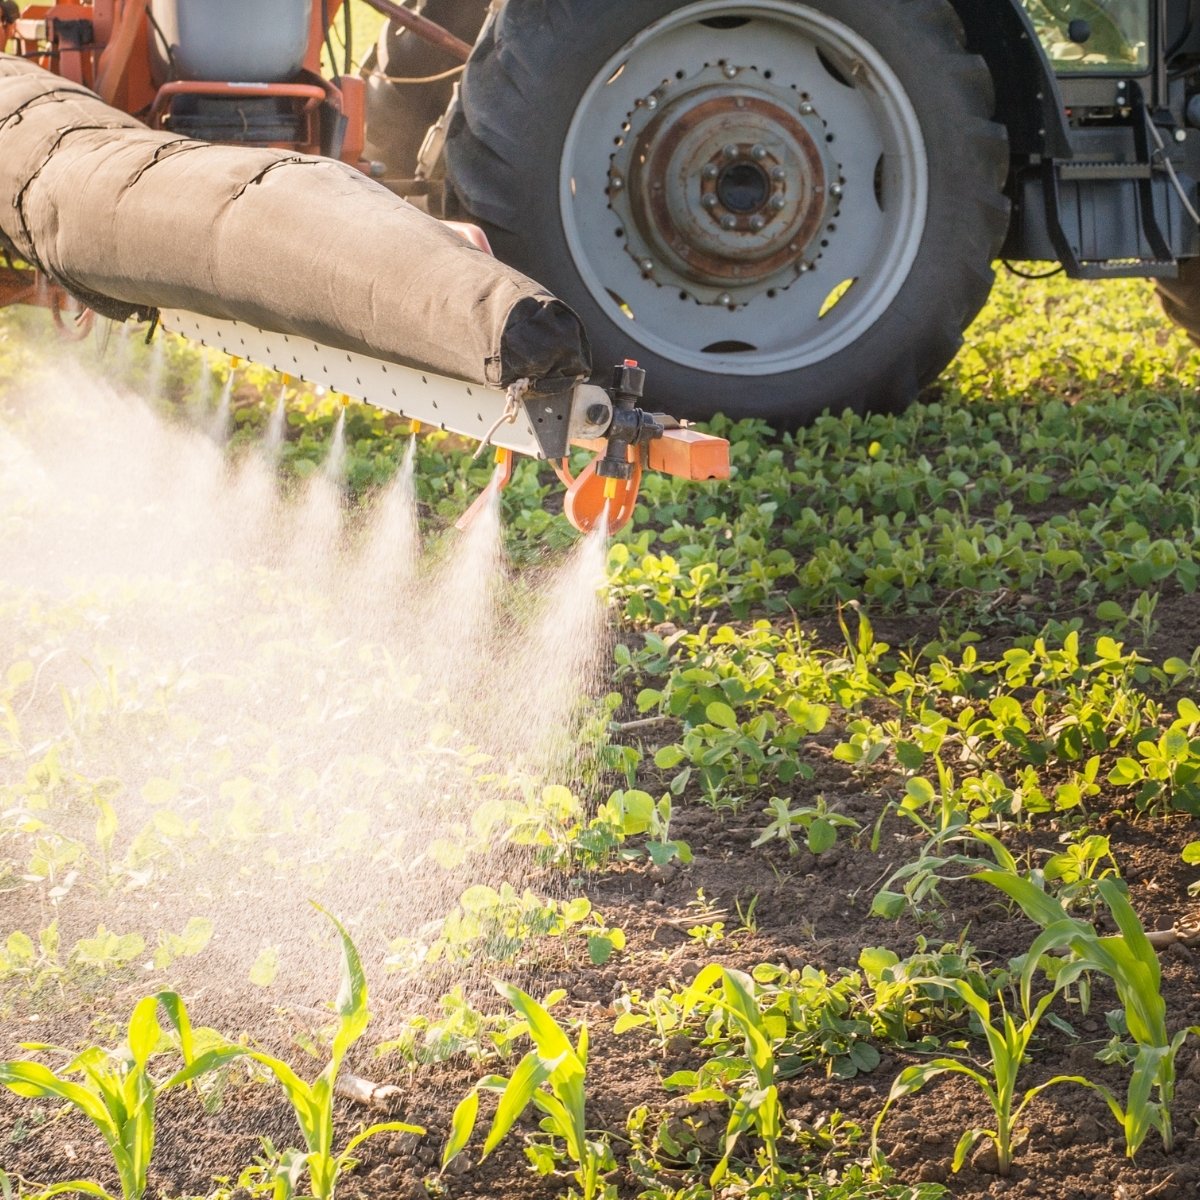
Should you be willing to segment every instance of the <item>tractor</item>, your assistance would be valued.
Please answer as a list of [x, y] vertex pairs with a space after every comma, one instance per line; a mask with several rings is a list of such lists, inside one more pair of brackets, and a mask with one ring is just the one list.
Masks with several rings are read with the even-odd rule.
[[896, 412], [914, 400], [952, 358], [993, 285], [995, 263], [1043, 263], [1076, 279], [1154, 278], [1170, 317], [1200, 334], [1200, 0], [496, 0], [364, 0], [388, 18], [377, 45], [360, 69], [349, 60], [352, 8], [335, 0], [106, 0], [25, 8], [0, 0], [8, 44], [157, 128], [212, 141], [292, 147], [340, 158], [435, 216], [480, 227], [498, 258], [544, 285], [580, 315], [597, 363], [634, 358], [651, 374], [658, 402], [682, 417], [760, 417], [779, 427], [800, 426], [827, 410]]

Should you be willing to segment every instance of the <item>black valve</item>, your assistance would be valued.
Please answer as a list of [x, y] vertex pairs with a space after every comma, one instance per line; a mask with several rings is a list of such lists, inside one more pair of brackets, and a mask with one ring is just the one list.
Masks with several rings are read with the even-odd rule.
[[607, 433], [607, 448], [596, 467], [596, 475], [608, 479], [630, 480], [635, 466], [629, 460], [628, 449], [633, 446], [639, 446], [663, 436], [665, 428], [640, 408], [639, 403], [643, 398], [646, 374], [634, 360], [627, 360], [615, 368], [613, 384], [609, 392], [613, 402], [613, 417]]

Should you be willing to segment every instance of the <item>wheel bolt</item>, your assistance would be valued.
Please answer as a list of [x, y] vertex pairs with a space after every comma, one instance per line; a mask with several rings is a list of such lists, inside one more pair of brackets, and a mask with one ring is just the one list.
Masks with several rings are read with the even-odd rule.
[[777, 212], [782, 211], [785, 206], [786, 208], [787, 201], [785, 197], [781, 195], [777, 195], [771, 198], [770, 204], [771, 208]]
[[643, 258], [639, 263], [639, 267], [644, 274], [649, 275], [653, 273], [654, 269], [654, 264], [652, 260], [648, 258]]
[[722, 293], [718, 298], [718, 304], [728, 307], [733, 307], [733, 297], [728, 293]]
[[619, 175], [613, 175], [610, 180], [610, 189], [615, 192], [621, 191], [624, 186], [624, 179]]
[[830, 195], [836, 198], [840, 198], [844, 193], [844, 186], [840, 183], [833, 183], [829, 189]]
[[809, 116], [815, 114], [815, 108], [811, 102], [804, 101], [799, 108], [801, 115]]
[[732, 144], [728, 144], [723, 148], [722, 152], [723, 158], [731, 160], [737, 158], [739, 153], [738, 145]]
[[750, 222], [750, 228], [755, 232], [759, 232], [766, 226], [766, 219], [760, 214], [753, 216]]
[[717, 196], [713, 194], [707, 194], [702, 198], [701, 203], [706, 210], [712, 211], [717, 207], [719, 202]]
[[760, 162], [766, 158], [768, 153], [766, 147], [760, 144], [755, 144], [750, 152], [753, 159]]
[[720, 224], [722, 229], [726, 231], [731, 231], [735, 229], [737, 224], [736, 218], [732, 214], [727, 214], [721, 218]]
[[710, 163], [703, 168], [702, 177], [706, 180], [715, 180], [719, 174], [719, 170], [716, 165]]
[[772, 170], [771, 177], [774, 182], [786, 182], [787, 178], [786, 168], [778, 166]]
[[739, 72], [739, 68], [731, 64], [727, 64], [723, 69], [723, 73], [727, 79], [735, 79]]

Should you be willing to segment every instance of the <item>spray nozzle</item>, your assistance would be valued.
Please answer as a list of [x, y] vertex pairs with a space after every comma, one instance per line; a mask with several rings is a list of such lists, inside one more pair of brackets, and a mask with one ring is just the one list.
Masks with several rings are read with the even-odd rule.
[[613, 384], [610, 390], [613, 406], [612, 421], [606, 434], [607, 444], [606, 452], [597, 463], [596, 474], [607, 480], [630, 480], [634, 472], [629, 453], [630, 448], [639, 447], [664, 435], [664, 427], [638, 406], [644, 395], [646, 373], [635, 360], [628, 359], [615, 368]]

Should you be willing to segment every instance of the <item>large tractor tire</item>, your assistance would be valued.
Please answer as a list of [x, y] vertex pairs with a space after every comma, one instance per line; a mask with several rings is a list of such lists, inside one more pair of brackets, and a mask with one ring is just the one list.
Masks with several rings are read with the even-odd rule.
[[1190, 259], [1181, 262], [1178, 278], [1171, 280], [1161, 280], [1156, 284], [1160, 300], [1167, 317], [1188, 334], [1193, 343], [1200, 346], [1200, 259]]
[[[367, 158], [385, 163], [394, 173], [411, 178], [415, 171], [417, 156], [428, 129], [439, 119], [451, 101], [454, 77], [429, 82], [393, 84], [388, 77], [425, 80], [452, 70], [458, 63], [454, 57], [393, 22], [385, 25], [363, 64], [363, 73], [367, 80]], [[475, 42], [487, 9], [487, 0], [407, 0], [406, 6], [414, 9], [469, 43]]]
[[826, 410], [899, 411], [950, 362], [993, 283], [992, 262], [1008, 225], [1006, 131], [993, 121], [993, 82], [982, 60], [965, 51], [960, 23], [947, 0], [507, 0], [477, 44], [449, 130], [446, 168], [460, 212], [483, 225], [500, 257], [531, 275], [575, 307], [588, 326], [598, 371], [631, 356], [648, 369], [653, 402], [682, 416], [762, 417], [781, 427], [803, 424]]

